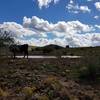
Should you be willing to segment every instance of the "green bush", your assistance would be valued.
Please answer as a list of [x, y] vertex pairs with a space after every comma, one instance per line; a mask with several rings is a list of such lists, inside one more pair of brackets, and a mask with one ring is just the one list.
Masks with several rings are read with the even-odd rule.
[[82, 66], [85, 66], [81, 68], [79, 70], [79, 77], [80, 79], [84, 79], [90, 81], [98, 81], [100, 78], [100, 57], [98, 56], [87, 56], [82, 59], [83, 61], [82, 60], [83, 64]]

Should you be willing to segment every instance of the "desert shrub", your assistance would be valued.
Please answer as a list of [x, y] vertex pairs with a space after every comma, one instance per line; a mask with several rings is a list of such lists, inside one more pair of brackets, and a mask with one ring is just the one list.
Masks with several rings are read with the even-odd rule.
[[61, 83], [59, 81], [55, 76], [51, 76], [47, 77], [47, 78], [43, 80], [44, 88], [45, 86], [46, 93], [48, 96], [50, 100], [54, 100], [52, 99], [59, 97], [59, 92], [62, 88], [63, 87]]
[[57, 81], [57, 78], [53, 76], [46, 78], [43, 82], [44, 84], [50, 87], [54, 90], [57, 91], [61, 90], [62, 86], [59, 81], [58, 79]]
[[48, 96], [44, 95], [42, 95], [38, 97], [37, 100], [49, 100]]
[[82, 79], [88, 80], [91, 81], [98, 81], [100, 78], [100, 57], [98, 56], [87, 56], [82, 59], [83, 61], [82, 60], [83, 64], [82, 66], [85, 66], [81, 68], [79, 70], [79, 78]]
[[42, 66], [43, 70], [50, 72], [54, 72], [58, 73], [59, 69], [60, 70], [58, 66], [50, 64], [43, 64]]
[[50, 100], [53, 99], [55, 91], [54, 90], [50, 90], [50, 88], [47, 93], [47, 94], [50, 99]]
[[32, 47], [31, 49], [32, 53], [34, 50]]
[[33, 88], [28, 87], [24, 87], [22, 90], [23, 93], [28, 96], [31, 96], [33, 92], [32, 89]]
[[43, 83], [49, 85], [53, 83], [57, 82], [57, 78], [54, 76], [50, 76], [44, 80]]
[[43, 53], [49, 53], [54, 50], [52, 49], [54, 48], [45, 48], [47, 47], [43, 48]]
[[36, 89], [35, 85], [34, 87], [25, 87], [22, 89], [22, 93], [27, 97], [31, 97]]
[[[72, 100], [72, 99], [69, 98], [71, 98], [71, 94], [69, 92], [66, 88], [62, 88], [60, 92], [59, 91], [60, 99], [63, 100]], [[76, 99], [73, 99], [73, 100], [74, 100]]]
[[8, 92], [7, 92], [0, 88], [0, 97], [7, 97], [8, 96]]

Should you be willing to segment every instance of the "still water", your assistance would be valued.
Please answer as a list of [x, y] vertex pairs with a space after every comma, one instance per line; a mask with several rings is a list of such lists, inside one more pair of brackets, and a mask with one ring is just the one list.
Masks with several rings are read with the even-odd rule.
[[[55, 59], [59, 57], [56, 56], [28, 56], [28, 58], [39, 59], [40, 58], [44, 58], [42, 59], [46, 58], [50, 58]], [[80, 58], [82, 56], [71, 56], [63, 55], [65, 56], [61, 56], [61, 58]], [[18, 58], [23, 58], [23, 56], [15, 56]]]

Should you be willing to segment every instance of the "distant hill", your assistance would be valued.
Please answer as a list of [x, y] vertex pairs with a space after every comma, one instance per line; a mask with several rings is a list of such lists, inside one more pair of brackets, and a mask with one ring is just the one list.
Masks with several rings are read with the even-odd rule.
[[47, 45], [42, 47], [35, 47], [33, 48], [32, 46], [32, 51], [42, 51], [44, 53], [49, 53], [56, 50], [63, 49], [65, 48], [63, 47], [58, 45], [50, 44], [51, 45]]
[[30, 52], [31, 55], [39, 55], [37, 54], [43, 55], [41, 54], [45, 55], [43, 54], [54, 55], [74, 55], [85, 56], [83, 55], [87, 56], [93, 54], [94, 55], [98, 55], [96, 56], [100, 55], [100, 46], [92, 47], [77, 47], [73, 48], [75, 47], [70, 47], [66, 46], [65, 48], [61, 46], [52, 44], [49, 45], [48, 45], [41, 47], [37, 47], [33, 46], [35, 47], [29, 47], [32, 49], [30, 50], [34, 52]]
[[49, 45], [45, 45], [47, 46], [42, 47], [43, 53], [49, 53], [56, 50], [65, 48], [57, 45], [51, 44]]
[[58, 45], [50, 44], [51, 45], [47, 45], [42, 48], [50, 48], [57, 49], [61, 49], [65, 47], [63, 47]]

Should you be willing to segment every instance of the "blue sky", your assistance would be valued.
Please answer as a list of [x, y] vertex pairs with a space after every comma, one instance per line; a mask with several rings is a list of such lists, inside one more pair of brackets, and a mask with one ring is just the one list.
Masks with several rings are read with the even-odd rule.
[[[42, 9], [39, 9], [37, 0], [0, 0], [0, 23], [7, 21], [12, 21], [20, 23], [22, 23], [22, 20], [24, 16], [30, 17], [35, 16], [37, 16], [44, 19], [49, 21], [50, 22], [56, 23], [58, 21], [65, 20], [63, 21], [75, 20], [79, 20], [83, 22], [84, 23], [93, 24], [97, 23], [95, 24], [100, 24], [100, 19], [96, 20], [93, 17], [97, 15], [100, 16], [100, 12], [97, 10], [96, 9], [94, 5], [94, 1], [93, 1], [89, 2], [86, 1], [88, 0], [76, 0], [75, 2], [79, 4], [80, 5], [86, 5], [91, 9], [91, 13], [81, 13], [77, 14], [69, 13], [66, 8], [66, 6], [69, 2], [71, 0], [60, 0], [59, 3], [58, 3], [54, 5], [53, 2], [50, 4], [48, 8], [43, 7]], [[94, 0], [96, 1], [100, 1], [98, 0]]]
[[[24, 42], [31, 42], [31, 45], [35, 40], [35, 44], [39, 43], [40, 40], [44, 42], [42, 43], [45, 44], [45, 42], [51, 43], [57, 43], [59, 44], [61, 42], [60, 39], [63, 40], [61, 44], [64, 44], [64, 42], [72, 46], [75, 44], [75, 46], [88, 46], [93, 44], [91, 43], [94, 42], [96, 42], [92, 45], [97, 45], [100, 43], [100, 40], [97, 38], [99, 33], [100, 36], [100, 0], [0, 0], [0, 23], [2, 27], [9, 27], [5, 30], [8, 30], [15, 34], [17, 34], [18, 37], [18, 32], [24, 36], [22, 36], [17, 38], [18, 41], [20, 38], [23, 39]], [[84, 38], [83, 41], [85, 40], [85, 44], [81, 41], [82, 39], [80, 38]], [[87, 33], [89, 37], [86, 41]], [[28, 32], [32, 35], [30, 35], [24, 32]], [[80, 34], [84, 34], [86, 36], [84, 36]], [[95, 41], [94, 41], [94, 37], [95, 37]], [[71, 40], [70, 42], [67, 40]], [[39, 41], [36, 40], [38, 39]], [[17, 33], [16, 32], [17, 29]], [[71, 33], [72, 31], [72, 35]]]

